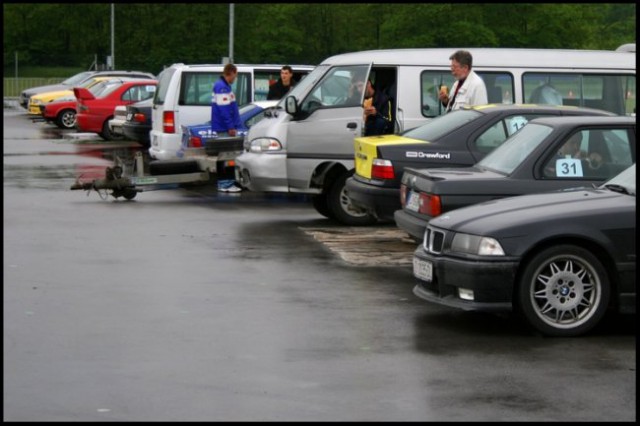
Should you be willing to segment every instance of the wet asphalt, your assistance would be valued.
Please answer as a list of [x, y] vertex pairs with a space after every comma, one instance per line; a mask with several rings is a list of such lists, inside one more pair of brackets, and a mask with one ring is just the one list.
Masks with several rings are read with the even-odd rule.
[[[277, 194], [218, 194], [212, 185], [142, 192], [132, 202], [69, 189], [76, 179], [101, 178], [115, 155], [127, 158], [144, 149], [134, 142], [108, 143], [28, 119], [25, 111], [5, 102], [3, 140], [3, 199], [4, 421], [636, 421], [636, 317], [611, 317], [589, 335], [570, 339], [541, 337], [511, 317], [465, 312], [429, 304], [414, 296], [410, 262], [352, 263], [338, 249], [320, 241], [308, 230], [337, 232], [341, 227], [317, 214], [306, 197]], [[368, 229], [350, 233], [377, 252]], [[407, 246], [405, 259], [410, 261], [412, 246]]]

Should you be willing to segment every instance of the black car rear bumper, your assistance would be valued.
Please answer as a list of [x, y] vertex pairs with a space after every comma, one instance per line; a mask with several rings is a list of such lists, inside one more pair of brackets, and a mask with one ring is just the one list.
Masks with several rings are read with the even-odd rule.
[[373, 214], [380, 220], [393, 220], [395, 211], [401, 208], [399, 188], [391, 188], [379, 187], [361, 182], [352, 177], [346, 180], [346, 187], [349, 197], [354, 205], [364, 209]]
[[398, 227], [410, 234], [413, 237], [419, 241], [423, 241], [425, 230], [428, 224], [428, 221], [415, 217], [401, 209], [394, 212], [394, 219]]

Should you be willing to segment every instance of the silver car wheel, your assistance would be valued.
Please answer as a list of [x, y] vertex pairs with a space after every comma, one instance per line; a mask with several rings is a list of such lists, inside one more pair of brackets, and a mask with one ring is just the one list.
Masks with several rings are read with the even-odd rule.
[[605, 268], [596, 256], [583, 248], [571, 245], [561, 245], [546, 249], [534, 257], [528, 262], [520, 281], [518, 293], [519, 303], [523, 313], [531, 325], [545, 334], [559, 336], [572, 336], [584, 333], [597, 324], [604, 315], [608, 305], [610, 294], [610, 287]]

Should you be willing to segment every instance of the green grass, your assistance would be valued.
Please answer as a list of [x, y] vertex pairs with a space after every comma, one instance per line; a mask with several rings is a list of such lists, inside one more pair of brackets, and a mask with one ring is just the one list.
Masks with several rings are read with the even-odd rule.
[[57, 84], [78, 73], [87, 70], [76, 67], [20, 67], [18, 70], [18, 80], [15, 79], [15, 69], [5, 66], [3, 78], [3, 93], [4, 97], [15, 97], [19, 95], [22, 90], [38, 86], [53, 84]]

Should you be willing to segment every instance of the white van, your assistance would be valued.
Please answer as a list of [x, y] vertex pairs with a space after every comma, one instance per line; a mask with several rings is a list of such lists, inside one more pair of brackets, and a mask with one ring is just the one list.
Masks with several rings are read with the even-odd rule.
[[[186, 65], [179, 62], [163, 70], [160, 76], [152, 110], [152, 129], [150, 133], [150, 146], [149, 153], [151, 158], [161, 160], [175, 159], [181, 142], [181, 127], [205, 123], [211, 119], [211, 95], [213, 86], [223, 72], [224, 64]], [[280, 71], [283, 65], [243, 65], [237, 64], [238, 76], [232, 87], [239, 106], [258, 100], [266, 100], [270, 83], [277, 81], [280, 76]], [[293, 80], [297, 82], [315, 67], [307, 65], [291, 65], [294, 72]]]
[[[396, 134], [418, 126], [444, 112], [437, 95], [441, 85], [451, 86], [453, 81], [449, 58], [458, 48], [439, 48], [435, 49], [406, 49], [366, 51], [336, 55], [325, 60], [279, 103], [275, 112], [251, 128], [247, 136], [244, 152], [236, 158], [236, 172], [238, 181], [251, 191], [313, 193], [314, 206], [323, 216], [334, 217], [336, 209], [355, 218], [367, 214], [352, 205], [345, 190], [345, 182], [354, 170], [354, 137], [363, 135], [362, 101], [347, 101], [347, 90], [352, 77], [371, 78], [377, 89], [385, 91], [392, 100]], [[547, 99], [557, 99], [564, 105], [583, 106], [606, 110], [619, 114], [635, 114], [636, 70], [635, 52], [529, 49], [470, 48], [473, 59], [473, 70], [483, 78], [487, 88], [489, 103], [547, 103], [545, 92], [556, 91], [558, 95]]]

